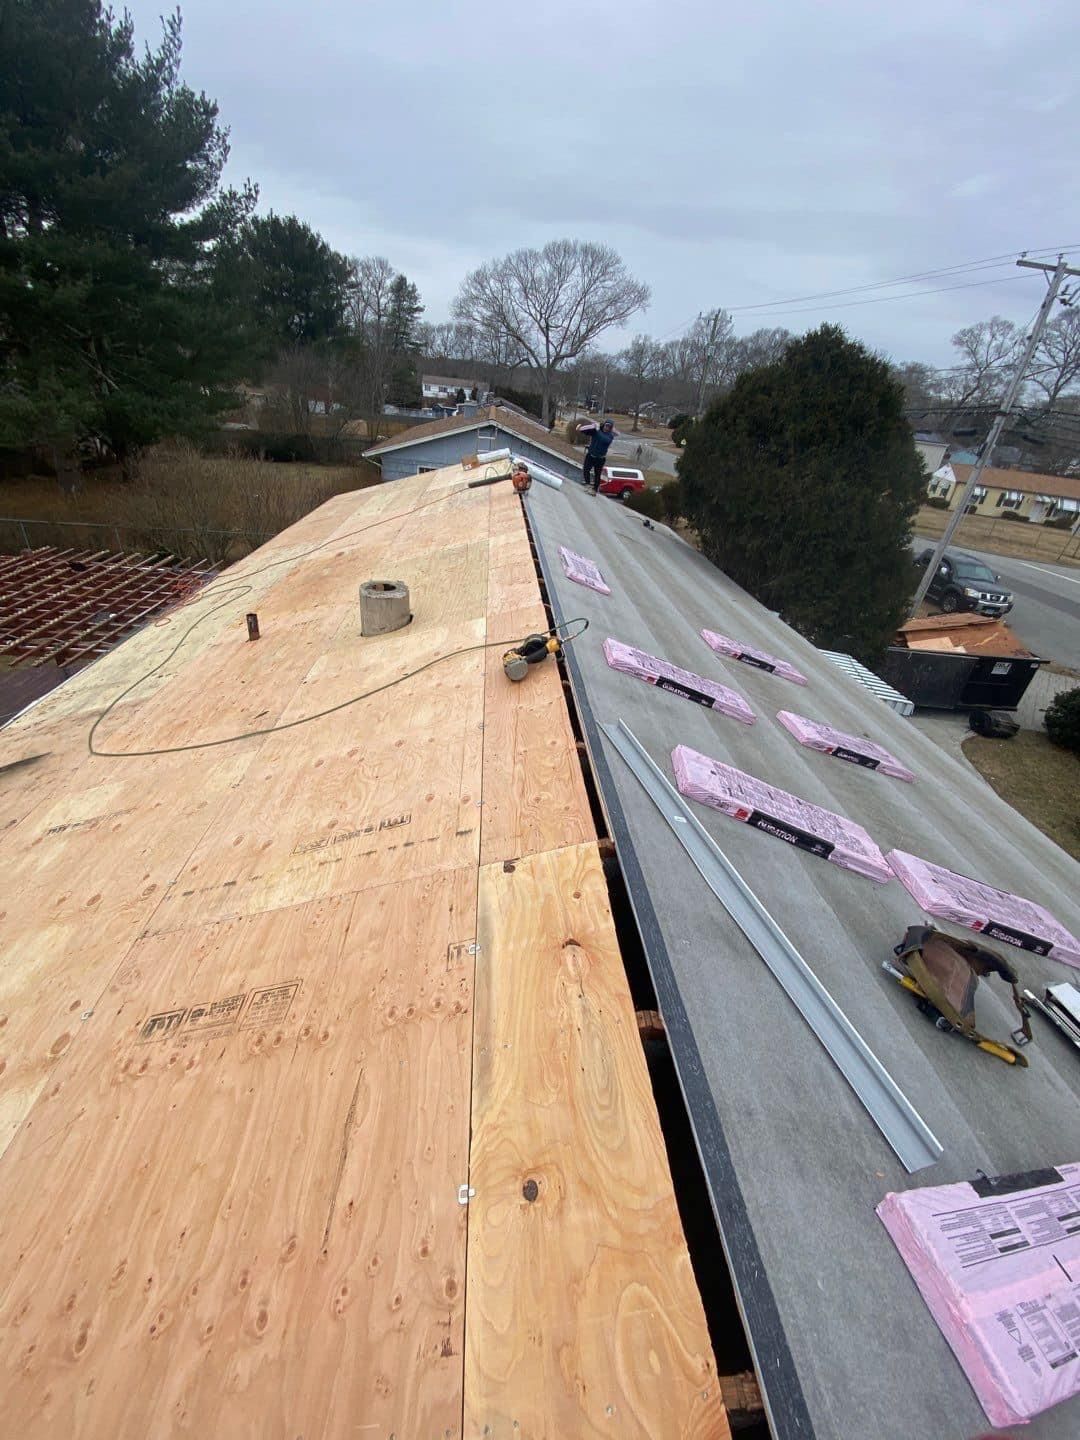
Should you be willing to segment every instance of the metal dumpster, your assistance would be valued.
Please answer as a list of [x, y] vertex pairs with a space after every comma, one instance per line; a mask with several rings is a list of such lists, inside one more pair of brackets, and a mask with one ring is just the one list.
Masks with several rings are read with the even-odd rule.
[[882, 677], [916, 704], [928, 708], [970, 710], [989, 708], [1015, 711], [1037, 669], [1047, 662], [1028, 651], [1004, 622], [988, 617], [964, 614], [914, 620], [901, 627], [880, 671]]

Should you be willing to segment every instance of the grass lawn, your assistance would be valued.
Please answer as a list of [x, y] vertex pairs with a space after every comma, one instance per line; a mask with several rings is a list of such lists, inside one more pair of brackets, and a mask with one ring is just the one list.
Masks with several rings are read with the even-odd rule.
[[1043, 733], [1022, 730], [1013, 739], [1005, 741], [972, 736], [962, 743], [965, 755], [1002, 798], [1076, 859], [1080, 859], [1080, 755], [1053, 745]]
[[[1040, 559], [1048, 563], [1064, 565], [1080, 565], [1080, 536], [1044, 526], [977, 515], [964, 516], [952, 543], [958, 549], [968, 548], [1008, 557], [1026, 559]], [[935, 541], [940, 538], [950, 517], [948, 512], [923, 505], [916, 516], [913, 527], [916, 536]]]
[[380, 471], [368, 462], [336, 466], [301, 463], [275, 463], [237, 455], [204, 455], [189, 445], [158, 446], [139, 459], [133, 480], [124, 483], [117, 470], [86, 471], [78, 492], [66, 495], [52, 477], [33, 476], [0, 482], [0, 518], [0, 553], [49, 545], [61, 548], [140, 551], [163, 548], [184, 558], [204, 558], [218, 562], [235, 560], [336, 494], [380, 482]]
[[668, 428], [651, 425], [644, 420], [640, 420], [638, 430], [633, 432], [633, 417], [623, 412], [610, 412], [610, 416], [613, 420], [616, 428], [624, 435], [635, 434], [643, 440], [670, 442], [672, 434]]

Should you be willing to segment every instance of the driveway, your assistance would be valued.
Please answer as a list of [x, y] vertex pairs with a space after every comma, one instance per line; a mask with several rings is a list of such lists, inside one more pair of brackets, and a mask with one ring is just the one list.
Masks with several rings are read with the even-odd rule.
[[[1015, 596], [1014, 608], [1007, 618], [1009, 625], [1026, 646], [1042, 657], [1080, 672], [1080, 569], [1026, 561], [975, 551], [961, 545], [956, 548], [977, 556], [998, 575]], [[918, 551], [933, 545], [933, 541], [917, 536], [912, 545]]]

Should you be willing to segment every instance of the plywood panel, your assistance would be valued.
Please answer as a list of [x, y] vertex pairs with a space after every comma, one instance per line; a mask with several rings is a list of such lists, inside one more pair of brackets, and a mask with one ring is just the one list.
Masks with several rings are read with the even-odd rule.
[[561, 1440], [569, 1436], [653, 1440], [669, 1437], [727, 1437], [728, 1430], [700, 1302], [676, 1209], [660, 1131], [595, 845], [584, 845], [480, 870], [477, 971], [468, 1292], [466, 1316], [465, 1433], [500, 1440]]
[[[596, 836], [574, 743], [558, 666], [552, 657], [533, 667], [521, 682], [506, 679], [500, 648], [487, 654], [481, 864], [575, 844]], [[530, 607], [492, 615], [488, 626], [505, 637], [520, 637], [547, 629], [546, 615], [538, 599]]]
[[[476, 1246], [473, 1410], [497, 1437], [716, 1433], [707, 1358], [644, 1070], [596, 862], [592, 824], [555, 662], [513, 685], [502, 674], [502, 643], [546, 627], [520, 503], [507, 486], [466, 490], [455, 468], [330, 502], [224, 577], [253, 586], [195, 632], [156, 677], [118, 707], [103, 735], [117, 749], [167, 746], [301, 718], [437, 659], [424, 673], [309, 725], [214, 750], [132, 760], [88, 756], [85, 736], [94, 713], [165, 654], [213, 596], [133, 638], [0, 737], [0, 764], [41, 753], [43, 760], [0, 775], [0, 855], [6, 882], [0, 933], [0, 1326], [6, 1432], [112, 1440], [161, 1435], [459, 1438], [463, 1404], [466, 1214], [456, 1194], [468, 1175], [477, 876], [483, 852], [491, 965], [476, 1052], [479, 1080], [471, 1242]], [[368, 577], [406, 579], [413, 597], [414, 623], [390, 637], [359, 637], [357, 586]], [[505, 1186], [524, 1162], [541, 1167], [526, 1222]], [[666, 1389], [665, 1427], [649, 1433], [656, 1391]], [[258, 610], [264, 638], [249, 645], [242, 615]]]
[[0, 1166], [0, 1324], [5, 1432], [34, 1440], [66, 1435], [104, 1440], [178, 1434], [229, 1437], [459, 1436], [466, 1221], [456, 1193], [466, 1174], [476, 870], [471, 867], [352, 898], [308, 905], [139, 942]]
[[480, 778], [475, 699], [482, 684], [482, 657], [475, 655], [460, 658], [387, 694], [364, 711], [348, 711], [315, 727], [307, 745], [296, 738], [304, 732], [286, 732], [265, 742], [242, 790], [218, 814], [154, 916], [154, 929], [255, 912], [324, 895], [367, 889], [393, 879], [476, 862], [479, 850]]

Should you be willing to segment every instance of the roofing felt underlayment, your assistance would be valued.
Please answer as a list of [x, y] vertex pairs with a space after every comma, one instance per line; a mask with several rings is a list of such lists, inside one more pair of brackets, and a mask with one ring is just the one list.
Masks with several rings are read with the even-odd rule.
[[[559, 672], [552, 661], [515, 686], [502, 674], [501, 649], [546, 625], [520, 502], [507, 484], [470, 490], [456, 467], [332, 499], [168, 617], [100, 659], [0, 731], [0, 950], [0, 1334], [3, 1338], [3, 1432], [27, 1440], [198, 1437], [383, 1437], [718, 1437], [729, 1434], [699, 1295], [687, 1254]], [[403, 631], [360, 638], [358, 584], [385, 576], [408, 583], [414, 619]], [[160, 664], [98, 727], [99, 751], [162, 751], [124, 760], [87, 752], [90, 722], [125, 689]], [[290, 723], [340, 704], [320, 721], [198, 751], [175, 750]], [[425, 671], [356, 705], [350, 699], [422, 666]], [[248, 642], [244, 612], [258, 613], [262, 638]]]
[[[986, 1433], [983, 1409], [874, 1210], [887, 1193], [1050, 1165], [1080, 1155], [1080, 1066], [1072, 1044], [1036, 1014], [1028, 1069], [1014, 1068], [935, 1028], [881, 966], [922, 912], [897, 879], [879, 886], [697, 804], [696, 815], [945, 1147], [938, 1162], [910, 1177], [758, 953], [725, 913], [628, 765], [598, 727], [623, 719], [670, 781], [672, 748], [681, 743], [857, 822], [885, 852], [896, 847], [1044, 905], [1075, 935], [1080, 925], [1080, 866], [997, 797], [979, 776], [759, 605], [670, 531], [568, 485], [558, 494], [532, 489], [526, 507], [557, 614], [590, 617], [591, 629], [567, 652], [574, 697], [642, 937], [754, 1353], [773, 1432], [785, 1440], [938, 1440]], [[708, 653], [698, 631], [708, 628], [792, 663], [808, 682], [797, 692], [800, 715], [882, 745], [918, 778], [914, 785], [888, 783], [800, 746], [773, 717], [794, 695], [788, 680]], [[758, 717], [749, 727], [614, 672], [602, 654], [606, 635], [738, 689]], [[1073, 1440], [1080, 1431], [1080, 1396], [1039, 1414], [1023, 1431], [1032, 1440]], [[597, 596], [567, 580], [557, 557], [560, 544], [593, 557], [612, 590]], [[1006, 1034], [1016, 1022], [1006, 988], [983, 985], [976, 1000], [982, 1032]], [[1025, 985], [1036, 992], [1076, 973], [1051, 958], [1009, 950]]]

